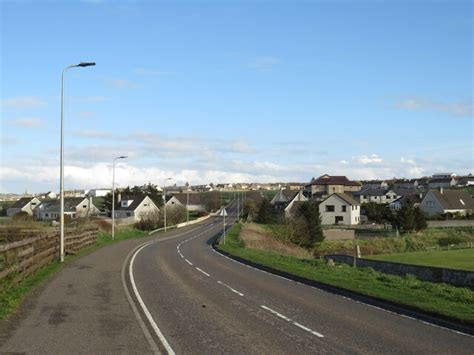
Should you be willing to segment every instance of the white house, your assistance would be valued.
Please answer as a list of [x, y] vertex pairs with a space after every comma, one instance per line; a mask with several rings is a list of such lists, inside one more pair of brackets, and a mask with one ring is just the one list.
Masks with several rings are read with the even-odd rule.
[[351, 197], [343, 193], [333, 193], [319, 204], [319, 210], [321, 217], [321, 221], [323, 225], [333, 225], [337, 224], [352, 225], [360, 224], [360, 204]]
[[25, 212], [32, 216], [34, 210], [41, 202], [40, 200], [34, 197], [24, 197], [15, 202], [11, 207], [7, 209], [7, 216], [12, 216], [17, 214], [21, 212]]
[[152, 200], [149, 196], [124, 196], [123, 199], [119, 193], [118, 197], [118, 201], [115, 207], [115, 218], [132, 218], [136, 221], [139, 221], [143, 218], [149, 215], [155, 215], [159, 214], [160, 210]]
[[187, 204], [189, 212], [205, 212], [206, 208], [201, 200], [201, 194], [191, 193], [188, 194], [184, 193], [179, 194], [175, 194], [168, 199], [166, 203], [167, 207], [177, 206], [181, 206], [186, 207]]
[[430, 189], [421, 202], [420, 205], [421, 210], [428, 216], [439, 215], [447, 213], [464, 215], [467, 213], [472, 213], [474, 210], [474, 200], [465, 190], [446, 190], [441, 188], [438, 190]]
[[[91, 198], [77, 197], [64, 197], [64, 215], [73, 218], [82, 218], [90, 216], [97, 215], [100, 213], [99, 209], [93, 204]], [[35, 209], [34, 214], [37, 219], [48, 220], [59, 218], [60, 214], [60, 200], [59, 199], [55, 200], [50, 200], [44, 201]]]

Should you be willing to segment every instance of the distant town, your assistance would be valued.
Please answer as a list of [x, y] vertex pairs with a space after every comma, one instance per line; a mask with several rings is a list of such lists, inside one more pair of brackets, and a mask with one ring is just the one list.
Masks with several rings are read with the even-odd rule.
[[[206, 202], [205, 193], [222, 193], [228, 193], [242, 192], [244, 196], [255, 200], [268, 199], [275, 210], [281, 211], [287, 217], [291, 217], [301, 202], [311, 201], [318, 202], [322, 225], [355, 225], [371, 222], [366, 209], [362, 208], [368, 204], [383, 205], [393, 212], [400, 210], [405, 203], [409, 202], [422, 211], [427, 218], [453, 218], [470, 216], [474, 209], [474, 175], [458, 176], [453, 173], [438, 173], [429, 177], [405, 179], [369, 180], [356, 181], [344, 176], [322, 175], [305, 183], [293, 182], [265, 183], [232, 183], [185, 186], [171, 185], [164, 188], [150, 183], [139, 186], [116, 189], [114, 218], [128, 220], [130, 224], [140, 221], [142, 217], [151, 213], [159, 214], [165, 199], [167, 207], [182, 207], [193, 213], [202, 213], [211, 212], [221, 206], [218, 202], [211, 206]], [[59, 218], [59, 193], [51, 191], [37, 194], [0, 194], [0, 215], [10, 217], [20, 213], [27, 214], [38, 220], [53, 220]], [[64, 190], [65, 204], [65, 214], [72, 219], [93, 216], [111, 217], [111, 201], [107, 204], [105, 200], [110, 199], [111, 188], [92, 188], [88, 190]]]

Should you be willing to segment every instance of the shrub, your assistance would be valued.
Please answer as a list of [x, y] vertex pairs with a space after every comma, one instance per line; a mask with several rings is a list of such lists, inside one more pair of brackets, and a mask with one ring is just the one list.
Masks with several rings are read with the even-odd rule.
[[467, 238], [460, 236], [446, 236], [448, 237], [443, 237], [438, 240], [438, 244], [441, 246], [447, 246], [453, 244], [458, 244], [467, 242]]

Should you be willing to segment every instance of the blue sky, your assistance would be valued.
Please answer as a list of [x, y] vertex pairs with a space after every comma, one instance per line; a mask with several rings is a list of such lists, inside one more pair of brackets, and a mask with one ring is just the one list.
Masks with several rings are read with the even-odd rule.
[[0, 192], [37, 192], [58, 189], [59, 173], [60, 73], [65, 66], [83, 61], [96, 61], [97, 67], [71, 69], [66, 76], [65, 144], [66, 188], [90, 188], [110, 185], [112, 157], [124, 154], [130, 157], [118, 165], [117, 180], [121, 186], [153, 182], [161, 185], [164, 178], [170, 176], [178, 183], [196, 183], [250, 181], [306, 181], [323, 173], [346, 175], [352, 179], [406, 177], [417, 177], [443, 171], [465, 174], [473, 171], [473, 62], [472, 1], [466, 1], [132, 1], [5, 1], [1, 2], [1, 157]]

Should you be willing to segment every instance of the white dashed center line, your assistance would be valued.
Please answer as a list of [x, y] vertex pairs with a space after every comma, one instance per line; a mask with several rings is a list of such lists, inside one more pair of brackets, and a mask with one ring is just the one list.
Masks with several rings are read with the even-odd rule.
[[217, 283], [222, 285], [229, 289], [231, 291], [237, 294], [242, 297], [244, 296], [244, 294], [234, 289], [228, 285], [220, 281], [217, 281]]
[[261, 309], [262, 308], [270, 312], [280, 318], [285, 320], [285, 321], [289, 322], [298, 327], [318, 337], [322, 338], [325, 337], [321, 334], [317, 332], [312, 330], [309, 328], [304, 326], [299, 323], [294, 321], [291, 319], [272, 309], [264, 305], [261, 305]]
[[209, 277], [210, 277], [210, 275], [201, 269], [197, 267], [195, 267], [196, 270], [200, 272]]

